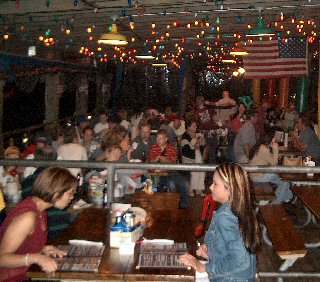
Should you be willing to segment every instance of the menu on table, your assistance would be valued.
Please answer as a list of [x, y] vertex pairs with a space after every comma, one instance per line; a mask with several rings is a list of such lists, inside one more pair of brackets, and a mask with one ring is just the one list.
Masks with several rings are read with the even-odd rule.
[[136, 269], [143, 268], [188, 268], [187, 266], [179, 262], [180, 256], [188, 251], [186, 243], [142, 243], [140, 249], [139, 260]]
[[58, 266], [58, 271], [73, 272], [98, 272], [98, 270], [105, 247], [104, 245], [73, 245], [62, 245], [58, 246], [59, 249], [67, 252], [67, 256], [61, 258], [57, 258]]

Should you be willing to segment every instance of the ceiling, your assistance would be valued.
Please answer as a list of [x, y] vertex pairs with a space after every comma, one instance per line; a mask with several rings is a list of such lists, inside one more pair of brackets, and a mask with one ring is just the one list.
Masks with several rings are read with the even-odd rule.
[[[141, 52], [145, 44], [154, 55], [167, 55], [167, 59], [173, 54], [182, 56], [186, 52], [195, 56], [215, 57], [230, 49], [236, 42], [247, 41], [246, 35], [249, 31], [248, 25], [255, 29], [260, 12], [267, 24], [283, 37], [296, 36], [304, 37], [318, 35], [320, 26], [320, 0], [279, 0], [275, 1], [265, 0], [200, 0], [196, 1], [184, 0], [105, 0], [26, 0], [14, 1], [0, 0], [0, 38], [9, 37], [0, 41], [0, 51], [26, 55], [28, 46], [34, 45], [42, 56], [50, 58], [49, 54], [54, 54], [52, 58], [62, 57], [77, 58], [91, 57], [99, 61], [105, 58], [121, 57], [125, 60], [134, 61], [134, 54]], [[127, 37], [129, 45], [116, 50], [111, 46], [103, 45], [98, 45], [97, 41], [102, 33], [108, 32], [108, 27], [113, 23], [117, 23], [119, 32]], [[40, 36], [53, 38], [54, 45], [45, 48], [44, 42], [39, 40]], [[80, 54], [81, 48], [88, 51]], [[297, 26], [303, 25], [299, 33]], [[71, 30], [70, 35], [66, 34], [67, 29]], [[87, 32], [91, 27], [91, 33]]]

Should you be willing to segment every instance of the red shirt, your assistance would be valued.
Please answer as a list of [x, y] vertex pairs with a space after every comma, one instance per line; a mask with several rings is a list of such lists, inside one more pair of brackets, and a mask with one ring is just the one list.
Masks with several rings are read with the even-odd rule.
[[[31, 235], [27, 236], [21, 246], [17, 249], [16, 254], [39, 253], [43, 248], [47, 241], [47, 215], [46, 210], [41, 214], [32, 198], [29, 197], [23, 201], [16, 206], [9, 214], [1, 227], [0, 232], [0, 241], [1, 241], [7, 228], [16, 217], [24, 213], [31, 211], [37, 213], [37, 219], [34, 231]], [[0, 281], [8, 280], [11, 281], [22, 281], [23, 279], [27, 279], [26, 274], [28, 269], [25, 265], [25, 267], [11, 268], [0, 268]], [[45, 226], [45, 231], [42, 230], [41, 223], [42, 223], [41, 218]]]
[[[166, 148], [165, 149], [164, 155], [169, 163], [176, 163], [177, 161], [177, 153], [175, 149], [172, 145], [168, 143]], [[158, 144], [154, 144], [151, 148], [148, 155], [147, 162], [150, 162], [157, 157], [159, 157], [162, 153], [163, 152], [161, 148], [160, 148]]]
[[198, 109], [195, 114], [196, 115], [196, 119], [198, 126], [199, 130], [207, 130], [207, 131], [211, 130], [215, 128], [215, 123], [214, 118], [215, 112], [213, 109], [209, 109], [206, 107], [201, 108], [203, 109]]

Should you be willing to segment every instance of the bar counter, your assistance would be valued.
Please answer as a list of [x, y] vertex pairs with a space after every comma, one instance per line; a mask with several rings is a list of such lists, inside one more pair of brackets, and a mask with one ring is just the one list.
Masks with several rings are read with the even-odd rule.
[[[88, 240], [92, 241], [103, 242], [106, 246], [101, 262], [98, 273], [78, 272], [56, 272], [52, 279], [61, 279], [93, 280], [144, 281], [195, 281], [195, 271], [186, 269], [171, 269], [144, 268], [136, 269], [138, 261], [140, 246], [136, 244], [134, 255], [119, 255], [119, 249], [109, 247], [109, 210], [105, 209], [88, 208], [83, 210], [79, 215], [77, 219], [64, 234], [54, 241], [53, 245], [67, 244], [70, 239]], [[148, 239], [154, 239], [158, 238], [165, 239], [170, 239], [179, 242], [186, 242], [189, 252], [195, 255], [196, 245], [194, 234], [195, 227], [194, 216], [191, 209], [178, 210], [178, 209], [161, 210], [147, 211], [146, 226], [143, 236]], [[28, 270], [28, 277], [35, 279], [42, 279], [47, 278], [46, 274], [35, 264]]]

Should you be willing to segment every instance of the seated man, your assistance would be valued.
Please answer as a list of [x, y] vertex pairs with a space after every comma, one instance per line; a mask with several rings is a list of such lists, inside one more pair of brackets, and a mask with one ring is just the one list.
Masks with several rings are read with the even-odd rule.
[[[165, 130], [159, 129], [157, 135], [157, 143], [152, 146], [150, 150], [148, 155], [147, 162], [175, 163], [177, 162], [177, 152], [169, 142], [168, 144], [168, 135]], [[188, 205], [189, 199], [188, 197], [189, 185], [187, 181], [180, 173], [176, 172], [172, 172], [167, 176], [161, 176], [159, 180], [159, 184], [158, 188], [161, 190], [166, 185], [170, 192], [175, 192], [179, 191], [181, 193], [180, 208], [186, 208]]]
[[151, 125], [147, 123], [141, 124], [140, 135], [135, 138], [132, 145], [136, 143], [136, 148], [132, 153], [131, 158], [134, 159], [139, 159], [143, 162], [145, 162], [150, 150], [151, 146], [155, 144], [155, 140], [154, 136], [151, 136]]
[[305, 117], [299, 117], [298, 121], [292, 134], [292, 140], [295, 146], [298, 149], [302, 152], [303, 152], [303, 157], [306, 157], [311, 156], [313, 160], [316, 164], [317, 166], [320, 165], [320, 142], [317, 136], [313, 130], [308, 126], [308, 123]]

